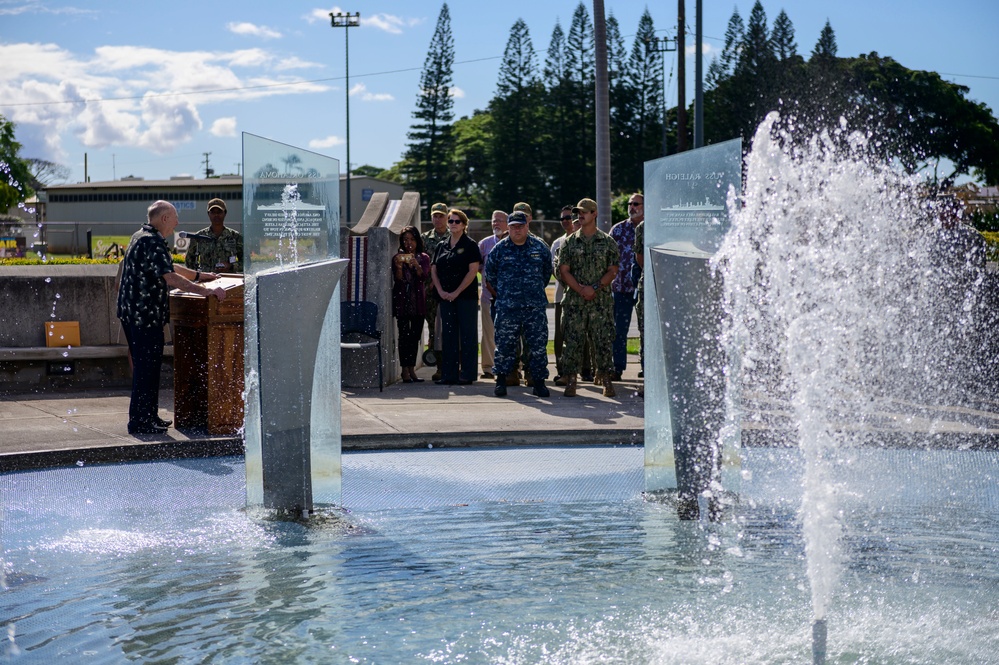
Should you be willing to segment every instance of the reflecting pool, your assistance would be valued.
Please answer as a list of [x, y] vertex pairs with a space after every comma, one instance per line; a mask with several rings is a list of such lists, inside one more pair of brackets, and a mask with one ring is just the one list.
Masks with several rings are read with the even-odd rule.
[[[234, 457], [22, 472], [2, 475], [4, 588], [0, 595], [0, 614], [7, 632], [2, 654], [13, 662], [330, 663], [807, 663], [811, 653], [811, 607], [800, 522], [802, 459], [798, 449], [745, 448], [739, 504], [720, 523], [680, 522], [673, 508], [643, 500], [643, 450], [637, 446], [346, 453], [343, 457], [343, 497], [350, 510], [318, 527], [259, 519], [246, 513], [243, 459]], [[999, 645], [999, 452], [861, 448], [844, 450], [832, 466], [843, 514], [845, 555], [841, 583], [829, 610], [829, 663], [994, 663]]]

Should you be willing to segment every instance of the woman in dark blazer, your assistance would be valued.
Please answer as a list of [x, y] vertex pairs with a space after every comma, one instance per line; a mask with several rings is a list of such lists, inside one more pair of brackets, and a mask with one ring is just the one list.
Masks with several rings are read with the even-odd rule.
[[449, 240], [442, 242], [437, 246], [431, 267], [432, 282], [440, 298], [440, 311], [442, 330], [442, 340], [441, 379], [436, 383], [447, 385], [469, 385], [475, 380], [478, 344], [477, 321], [478, 287], [477, 276], [481, 262], [481, 255], [477, 244], [467, 236], [468, 217], [460, 210], [452, 208], [448, 215]]

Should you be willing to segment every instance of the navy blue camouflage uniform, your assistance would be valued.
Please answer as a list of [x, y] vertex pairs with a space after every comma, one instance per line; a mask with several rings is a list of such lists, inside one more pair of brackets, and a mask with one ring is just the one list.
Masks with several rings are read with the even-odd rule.
[[527, 366], [533, 379], [545, 380], [549, 376], [547, 350], [548, 332], [546, 287], [552, 275], [552, 263], [550, 250], [545, 242], [529, 233], [524, 245], [517, 245], [508, 237], [498, 242], [487, 257], [484, 272], [486, 282], [494, 288], [497, 295], [493, 305], [496, 349], [493, 373], [497, 375], [507, 375], [515, 368], [518, 358], [518, 341], [523, 334], [528, 358]]

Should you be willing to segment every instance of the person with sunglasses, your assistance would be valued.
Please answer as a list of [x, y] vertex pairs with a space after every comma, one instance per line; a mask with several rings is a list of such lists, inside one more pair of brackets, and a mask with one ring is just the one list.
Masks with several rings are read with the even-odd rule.
[[432, 283], [440, 301], [440, 314], [442, 331], [440, 371], [442, 376], [436, 383], [443, 385], [468, 385], [474, 382], [476, 375], [476, 363], [478, 355], [478, 334], [476, 317], [478, 309], [478, 272], [482, 261], [478, 245], [466, 235], [468, 220], [464, 212], [456, 208], [448, 210], [447, 221], [450, 238], [437, 246], [431, 268]]
[[628, 218], [614, 225], [610, 231], [610, 236], [617, 242], [620, 254], [619, 270], [611, 286], [614, 310], [615, 336], [613, 346], [613, 357], [614, 367], [613, 380], [619, 381], [627, 365], [627, 341], [632, 315], [636, 302], [633, 268], [635, 264], [635, 230], [638, 224], [644, 220], [644, 195], [636, 192], [629, 197], [628, 206]]

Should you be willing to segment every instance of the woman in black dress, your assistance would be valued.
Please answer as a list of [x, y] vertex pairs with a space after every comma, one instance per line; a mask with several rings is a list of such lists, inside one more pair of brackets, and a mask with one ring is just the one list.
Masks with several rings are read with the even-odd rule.
[[441, 379], [436, 383], [447, 385], [469, 385], [475, 380], [478, 349], [477, 316], [478, 294], [477, 274], [481, 263], [481, 255], [477, 244], [466, 235], [468, 220], [463, 211], [452, 208], [448, 215], [449, 240], [440, 243], [436, 250], [431, 267], [432, 281], [440, 300], [440, 313], [442, 329], [442, 340]]
[[401, 232], [399, 238], [399, 248], [392, 261], [393, 278], [393, 315], [397, 318], [399, 359], [402, 369], [402, 381], [407, 383], [424, 381], [416, 376], [415, 368], [426, 311], [425, 280], [430, 271], [430, 259], [424, 249], [423, 239], [415, 227], [407, 226]]

